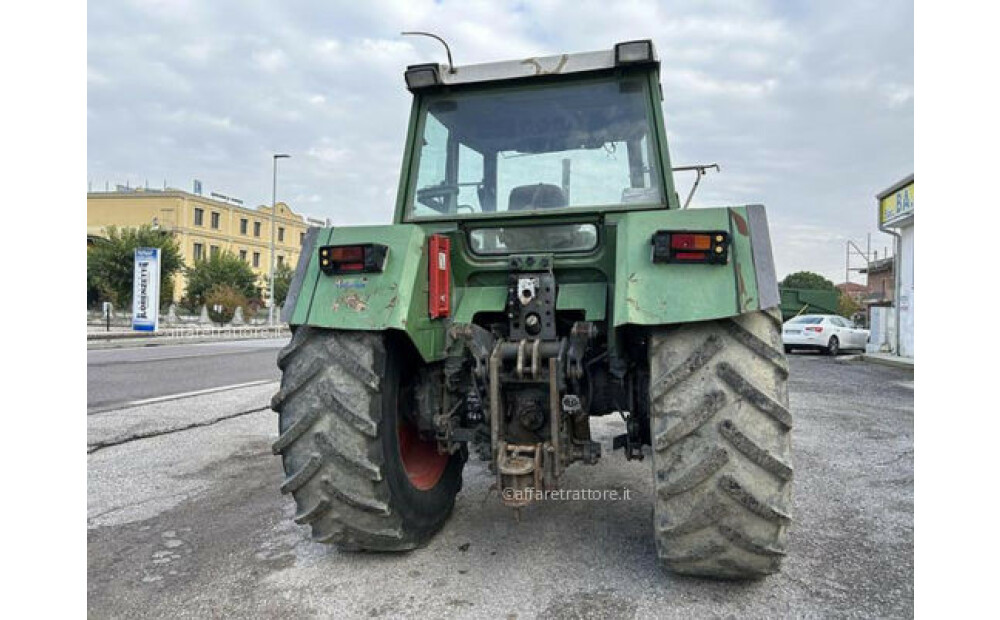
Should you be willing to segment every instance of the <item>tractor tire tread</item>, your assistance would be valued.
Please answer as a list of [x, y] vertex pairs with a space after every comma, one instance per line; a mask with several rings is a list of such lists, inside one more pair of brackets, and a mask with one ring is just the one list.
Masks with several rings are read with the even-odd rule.
[[788, 367], [780, 342], [781, 321], [773, 311], [756, 311], [728, 319], [652, 329], [648, 343], [650, 362], [650, 416], [655, 495], [655, 534], [658, 558], [667, 569], [682, 574], [727, 579], [756, 579], [778, 571], [786, 551], [790, 514], [792, 477], [790, 431], [793, 420], [788, 405], [787, 387]]
[[291, 341], [279, 354], [278, 364], [284, 370], [281, 387], [272, 400], [272, 406], [280, 415], [281, 432], [273, 447], [274, 452], [281, 455], [286, 476], [281, 489], [293, 497], [297, 506], [294, 522], [311, 527], [313, 540], [335, 544], [342, 550], [402, 551], [417, 548], [423, 541], [404, 527], [403, 521], [391, 505], [389, 490], [380, 465], [383, 461], [378, 431], [381, 403], [378, 363], [385, 355], [383, 340], [379, 335], [365, 332], [341, 332], [301, 326], [296, 329]]

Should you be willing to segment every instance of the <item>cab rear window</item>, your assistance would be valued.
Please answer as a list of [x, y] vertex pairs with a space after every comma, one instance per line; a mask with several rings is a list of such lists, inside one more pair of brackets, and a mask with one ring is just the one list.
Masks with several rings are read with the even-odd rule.
[[571, 224], [477, 228], [469, 230], [469, 245], [474, 253], [484, 255], [494, 255], [514, 253], [543, 252], [586, 252], [596, 248], [598, 241], [597, 227], [592, 223], [585, 224]]

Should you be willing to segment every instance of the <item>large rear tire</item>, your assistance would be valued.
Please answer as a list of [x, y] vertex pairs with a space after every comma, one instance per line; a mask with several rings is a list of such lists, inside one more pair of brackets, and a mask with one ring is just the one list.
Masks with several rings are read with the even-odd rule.
[[788, 368], [782, 349], [780, 316], [775, 309], [718, 321], [702, 322], [654, 330], [649, 338], [651, 431], [655, 490], [655, 533], [658, 556], [667, 568], [676, 573], [722, 578], [755, 578], [776, 572], [785, 553], [790, 517], [792, 468], [790, 438], [791, 419], [786, 388]]
[[328, 330], [303, 326], [296, 329], [291, 341], [279, 354], [278, 365], [283, 371], [281, 388], [272, 400], [272, 409], [279, 413], [279, 437], [272, 447], [275, 454], [281, 454], [286, 478], [280, 490], [292, 494], [297, 506], [296, 523], [310, 525], [313, 539], [347, 550], [402, 551], [424, 545], [448, 518], [459, 490], [464, 459], [461, 453], [448, 456], [437, 455], [435, 446], [423, 442], [407, 422], [401, 387], [402, 378], [417, 375], [405, 365], [403, 353], [389, 344], [384, 334]]

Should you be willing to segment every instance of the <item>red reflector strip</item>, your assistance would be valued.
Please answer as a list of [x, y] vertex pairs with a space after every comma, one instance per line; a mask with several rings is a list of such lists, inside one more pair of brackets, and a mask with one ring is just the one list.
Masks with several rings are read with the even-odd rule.
[[353, 263], [339, 263], [338, 266], [341, 271], [359, 271], [359, 272], [364, 270], [364, 263], [360, 262], [355, 262]]
[[706, 253], [702, 252], [676, 252], [673, 257], [678, 260], [691, 260], [704, 261], [707, 257]]
[[428, 305], [430, 318], [434, 319], [450, 316], [450, 239], [443, 235], [431, 235], [428, 244], [428, 272], [429, 282]]

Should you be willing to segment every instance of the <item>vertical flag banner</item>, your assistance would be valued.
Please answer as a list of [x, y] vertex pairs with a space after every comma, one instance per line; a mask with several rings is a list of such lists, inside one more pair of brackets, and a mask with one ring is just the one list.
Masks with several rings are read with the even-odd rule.
[[156, 331], [158, 324], [159, 292], [160, 276], [160, 248], [138, 248], [135, 250], [134, 269], [133, 302], [132, 323], [133, 330], [140, 331]]

